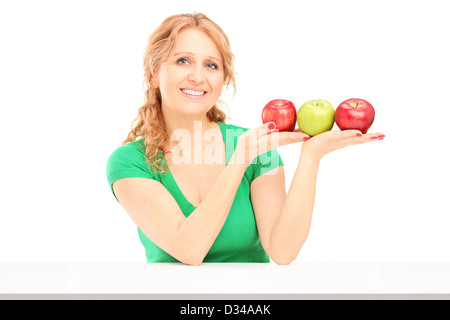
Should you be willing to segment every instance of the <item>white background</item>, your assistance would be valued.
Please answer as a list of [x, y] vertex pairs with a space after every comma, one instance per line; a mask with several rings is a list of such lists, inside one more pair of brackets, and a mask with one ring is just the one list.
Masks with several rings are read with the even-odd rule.
[[[376, 117], [371, 132], [384, 131], [385, 140], [348, 148], [326, 156], [320, 166], [314, 215], [310, 234], [295, 263], [308, 262], [450, 262], [450, 232], [448, 124], [449, 118], [450, 59], [448, 6], [446, 1], [261, 1], [6, 1], [0, 1], [0, 128], [1, 132], [0, 183], [0, 262], [145, 262], [145, 255], [134, 224], [114, 198], [106, 181], [105, 168], [109, 155], [125, 138], [143, 100], [142, 58], [147, 38], [168, 15], [195, 11], [204, 13], [220, 25], [229, 36], [236, 59], [237, 93], [227, 101], [232, 111], [230, 123], [250, 128], [261, 125], [260, 112], [268, 101], [278, 98], [289, 99], [299, 107], [303, 102], [314, 99], [326, 99], [336, 107], [343, 100], [354, 97], [368, 99], [376, 108]], [[300, 154], [300, 145], [280, 147], [289, 186]]]

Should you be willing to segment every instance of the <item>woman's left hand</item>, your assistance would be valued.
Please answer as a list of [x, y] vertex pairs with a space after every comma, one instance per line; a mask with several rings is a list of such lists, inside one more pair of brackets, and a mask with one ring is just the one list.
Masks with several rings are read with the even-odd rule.
[[334, 151], [353, 145], [362, 144], [382, 140], [385, 136], [382, 132], [362, 134], [360, 130], [346, 130], [342, 131], [328, 131], [312, 137], [302, 145], [302, 153], [306, 153], [319, 161], [325, 155]]

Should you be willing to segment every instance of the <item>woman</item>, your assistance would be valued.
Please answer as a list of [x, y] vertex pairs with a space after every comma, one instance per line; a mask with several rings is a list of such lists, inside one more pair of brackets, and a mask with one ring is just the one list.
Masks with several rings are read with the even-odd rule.
[[[144, 60], [146, 92], [146, 102], [139, 110], [137, 121], [124, 143], [111, 154], [107, 167], [108, 180], [114, 195], [137, 225], [140, 238], [144, 246], [148, 262], [180, 262], [196, 266], [204, 262], [267, 262], [271, 259], [279, 264], [288, 264], [294, 260], [308, 235], [314, 203], [316, 179], [320, 160], [325, 154], [347, 146], [373, 141], [382, 134], [363, 134], [355, 130], [327, 132], [311, 138], [301, 132], [277, 132], [274, 123], [267, 123], [259, 128], [249, 130], [225, 123], [226, 114], [218, 107], [223, 86], [235, 85], [232, 54], [227, 37], [220, 28], [203, 14], [169, 16], [149, 38]], [[286, 195], [283, 164], [275, 147], [303, 142], [300, 159], [291, 185]]]

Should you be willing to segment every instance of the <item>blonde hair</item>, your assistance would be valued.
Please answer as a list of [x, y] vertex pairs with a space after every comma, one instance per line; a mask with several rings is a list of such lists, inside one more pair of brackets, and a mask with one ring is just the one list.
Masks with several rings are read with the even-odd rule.
[[[193, 14], [181, 14], [168, 17], [162, 23], [153, 33], [149, 38], [144, 55], [143, 68], [144, 66], [144, 77], [145, 101], [143, 105], [139, 108], [137, 117], [133, 122], [131, 131], [128, 134], [127, 138], [121, 145], [135, 141], [139, 137], [143, 138], [145, 149], [145, 155], [150, 166], [153, 172], [158, 173], [167, 173], [166, 164], [162, 155], [169, 153], [165, 149], [169, 141], [169, 137], [167, 133], [161, 107], [161, 94], [159, 88], [154, 88], [150, 83], [151, 78], [155, 76], [162, 62], [166, 60], [173, 49], [179, 32], [184, 29], [191, 28], [196, 28], [204, 32], [214, 41], [222, 55], [224, 75], [224, 84], [228, 87], [231, 83], [236, 90], [234, 71], [234, 56], [231, 50], [228, 38], [222, 29], [215, 23], [203, 14], [199, 13]], [[207, 116], [210, 121], [224, 122], [228, 115], [216, 104], [207, 112]]]

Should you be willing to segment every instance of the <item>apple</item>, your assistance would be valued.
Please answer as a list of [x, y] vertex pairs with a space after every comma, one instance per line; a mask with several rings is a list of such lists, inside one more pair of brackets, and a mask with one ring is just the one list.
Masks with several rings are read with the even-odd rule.
[[291, 101], [287, 100], [279, 99], [275, 99], [266, 104], [262, 111], [262, 120], [263, 124], [269, 122], [273, 122], [276, 124], [276, 128], [280, 131], [292, 131], [295, 129], [296, 121], [296, 115], [297, 111], [294, 105]]
[[331, 130], [334, 124], [334, 109], [330, 102], [322, 99], [306, 101], [300, 108], [297, 115], [297, 120], [300, 130], [310, 136], [314, 136], [327, 131]]
[[364, 135], [368, 131], [374, 120], [375, 115], [375, 111], [372, 105], [368, 101], [361, 99], [357, 98], [353, 98], [344, 101], [338, 106], [335, 112], [335, 119], [337, 126], [342, 130], [346, 130], [353, 129], [360, 130]]

